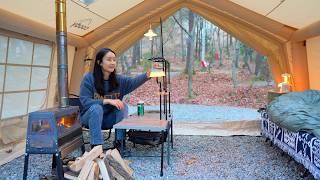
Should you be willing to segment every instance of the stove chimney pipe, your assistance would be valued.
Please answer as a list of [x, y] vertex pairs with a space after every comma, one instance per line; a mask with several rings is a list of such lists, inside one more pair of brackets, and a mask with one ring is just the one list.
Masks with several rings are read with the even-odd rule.
[[59, 102], [59, 106], [63, 108], [68, 106], [69, 105], [68, 94], [68, 72], [67, 41], [67, 28], [66, 23], [67, 25], [66, 18], [66, 0], [56, 0], [55, 2], [56, 14], [56, 42], [57, 46], [58, 62], [58, 84]]

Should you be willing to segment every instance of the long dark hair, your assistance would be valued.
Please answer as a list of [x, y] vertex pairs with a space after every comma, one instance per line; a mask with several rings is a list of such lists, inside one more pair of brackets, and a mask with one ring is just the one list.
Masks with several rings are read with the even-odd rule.
[[[97, 92], [100, 96], [104, 96], [105, 95], [104, 82], [104, 78], [101, 65], [99, 64], [101, 63], [104, 56], [109, 52], [111, 52], [115, 54], [116, 55], [114, 51], [109, 48], [102, 48], [97, 52], [96, 57], [93, 72], [94, 82], [95, 88]], [[116, 70], [115, 70], [110, 74], [109, 79], [109, 87], [110, 85], [109, 92], [110, 92], [117, 88], [118, 87], [118, 83], [116, 77]]]

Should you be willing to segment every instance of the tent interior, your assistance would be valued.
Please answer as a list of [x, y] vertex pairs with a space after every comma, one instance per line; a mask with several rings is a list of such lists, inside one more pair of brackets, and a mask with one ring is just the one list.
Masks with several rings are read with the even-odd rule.
[[[85, 71], [85, 59], [93, 58], [97, 50], [102, 47], [110, 47], [118, 54], [124, 51], [140, 39], [149, 28], [151, 22], [158, 27], [160, 17], [165, 20], [181, 8], [188, 8], [250, 46], [260, 53], [268, 57], [268, 61], [275, 83], [281, 82], [281, 74], [288, 73], [292, 74], [293, 91], [303, 91], [309, 89], [315, 89], [320, 90], [320, 59], [320, 12], [318, 8], [320, 4], [319, 0], [271, 0], [265, 1], [243, 0], [220, 0], [216, 1], [202, 0], [125, 0], [118, 1], [103, 0], [68, 0], [67, 4], [68, 60], [68, 69], [69, 93], [79, 94], [79, 85]], [[37, 110], [57, 106], [57, 57], [55, 9], [55, 2], [51, 0], [30, 0], [26, 1], [14, 0], [0, 0], [0, 138], [0, 165], [7, 162], [24, 153], [27, 118], [28, 113]]]

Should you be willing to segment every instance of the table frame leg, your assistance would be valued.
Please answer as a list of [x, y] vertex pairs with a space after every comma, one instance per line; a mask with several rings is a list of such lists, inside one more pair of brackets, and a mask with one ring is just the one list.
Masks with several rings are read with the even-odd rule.
[[164, 148], [164, 136], [163, 138], [164, 134], [164, 131], [161, 131], [160, 136], [161, 140], [160, 138], [161, 142], [161, 168], [160, 175], [162, 178], [163, 174], [163, 156], [164, 152], [163, 154]]

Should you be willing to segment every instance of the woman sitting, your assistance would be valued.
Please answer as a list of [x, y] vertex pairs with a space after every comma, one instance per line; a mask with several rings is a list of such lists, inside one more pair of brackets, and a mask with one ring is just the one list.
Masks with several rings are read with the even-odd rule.
[[[84, 76], [80, 86], [80, 101], [83, 108], [80, 119], [83, 125], [89, 128], [90, 136], [90, 142], [91, 146], [99, 145], [103, 144], [103, 137], [101, 129], [111, 129], [113, 125], [119, 122], [123, 119], [128, 116], [128, 108], [122, 101], [123, 97], [137, 88], [148, 80], [150, 75], [149, 72], [138, 75], [133, 78], [116, 74], [116, 69], [117, 61], [115, 52], [108, 48], [102, 48], [97, 52], [94, 67], [93, 73], [88, 73]], [[116, 130], [117, 141], [124, 140], [125, 136], [125, 130]]]

